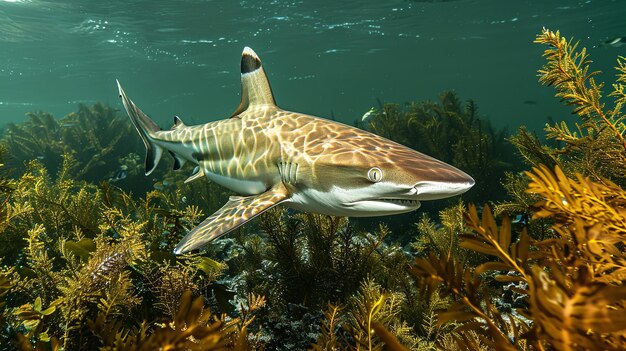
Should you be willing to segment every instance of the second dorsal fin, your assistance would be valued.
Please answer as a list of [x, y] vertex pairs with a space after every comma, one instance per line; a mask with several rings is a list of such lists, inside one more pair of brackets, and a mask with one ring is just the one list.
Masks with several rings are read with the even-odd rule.
[[174, 123], [171, 129], [173, 130], [176, 129], [186, 126], [182, 120], [179, 116], [174, 116]]
[[251, 48], [245, 47], [242, 54], [241, 65], [241, 81], [242, 85], [241, 102], [235, 111], [232, 116], [235, 117], [252, 106], [263, 105], [276, 105], [270, 85], [260, 59]]

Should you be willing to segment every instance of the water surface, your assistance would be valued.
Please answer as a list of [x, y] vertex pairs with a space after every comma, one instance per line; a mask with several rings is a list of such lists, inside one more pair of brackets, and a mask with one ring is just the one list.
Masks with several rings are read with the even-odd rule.
[[129, 95], [164, 127], [170, 125], [172, 115], [179, 115], [188, 123], [201, 123], [228, 117], [239, 101], [239, 58], [244, 45], [252, 47], [263, 60], [279, 105], [285, 108], [351, 123], [379, 101], [403, 102], [436, 98], [443, 89], [455, 89], [461, 97], [475, 99], [482, 114], [498, 126], [525, 124], [539, 128], [549, 116], [559, 119], [569, 116], [569, 110], [561, 107], [553, 97], [553, 90], [537, 85], [536, 71], [542, 63], [542, 47], [531, 43], [542, 27], [559, 29], [567, 36], [574, 36], [590, 49], [595, 68], [605, 71], [600, 79], [612, 79], [616, 55], [626, 55], [626, 47], [600, 45], [609, 38], [626, 36], [626, 7], [623, 1], [501, 1], [495, 0], [467, 1], [281, 1], [277, 0], [231, 1], [72, 1], [0, 0], [0, 123], [23, 120], [26, 111], [39, 110], [49, 111], [60, 117], [76, 109], [76, 104], [100, 101], [119, 105], [114, 79], [120, 79]]

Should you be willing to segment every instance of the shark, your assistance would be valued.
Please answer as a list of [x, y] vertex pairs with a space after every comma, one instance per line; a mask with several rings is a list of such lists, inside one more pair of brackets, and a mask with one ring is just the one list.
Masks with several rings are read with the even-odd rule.
[[241, 101], [230, 118], [199, 125], [186, 125], [177, 115], [170, 130], [163, 130], [128, 98], [118, 80], [119, 94], [126, 112], [146, 147], [145, 174], [150, 175], [156, 168], [164, 152], [168, 151], [174, 158], [174, 169], [179, 169], [188, 161], [195, 165], [193, 173], [185, 182], [191, 181], [204, 177], [236, 193], [217, 211], [188, 232], [174, 250], [175, 255], [194, 250], [232, 231], [279, 204], [302, 211], [338, 216], [365, 217], [397, 214], [417, 210], [422, 201], [441, 199], [461, 194], [470, 189], [475, 182], [471, 176], [449, 164], [372, 133], [341, 123], [301, 113], [283, 110], [277, 105], [262, 62], [252, 49], [245, 47], [241, 59]]

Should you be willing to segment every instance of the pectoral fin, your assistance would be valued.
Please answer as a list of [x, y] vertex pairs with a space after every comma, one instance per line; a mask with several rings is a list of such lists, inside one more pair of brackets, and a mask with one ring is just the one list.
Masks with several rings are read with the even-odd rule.
[[281, 182], [269, 190], [261, 194], [247, 197], [230, 197], [229, 201], [219, 210], [189, 232], [181, 241], [174, 250], [174, 254], [181, 254], [195, 249], [233, 230], [288, 198], [288, 192]]

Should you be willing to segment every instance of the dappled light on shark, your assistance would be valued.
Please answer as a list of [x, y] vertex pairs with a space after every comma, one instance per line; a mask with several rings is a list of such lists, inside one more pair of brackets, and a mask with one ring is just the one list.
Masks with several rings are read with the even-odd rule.
[[242, 98], [240, 104], [229, 119], [193, 126], [186, 126], [178, 116], [170, 130], [163, 130], [136, 106], [125, 94], [118, 82], [119, 91], [125, 108], [146, 147], [146, 175], [153, 173], [165, 149], [175, 158], [175, 170], [188, 161], [197, 165], [188, 182], [203, 176], [243, 196], [234, 196], [219, 210], [190, 231], [175, 249], [175, 253], [180, 254], [197, 248], [231, 231], [278, 204], [303, 211], [340, 216], [366, 217], [403, 213], [418, 209], [422, 200], [442, 199], [463, 193], [474, 185], [474, 180], [464, 172], [448, 164], [379, 136], [341, 123], [299, 113], [282, 110], [277, 106], [261, 61], [253, 50], [247, 47], [243, 51], [241, 63]]

